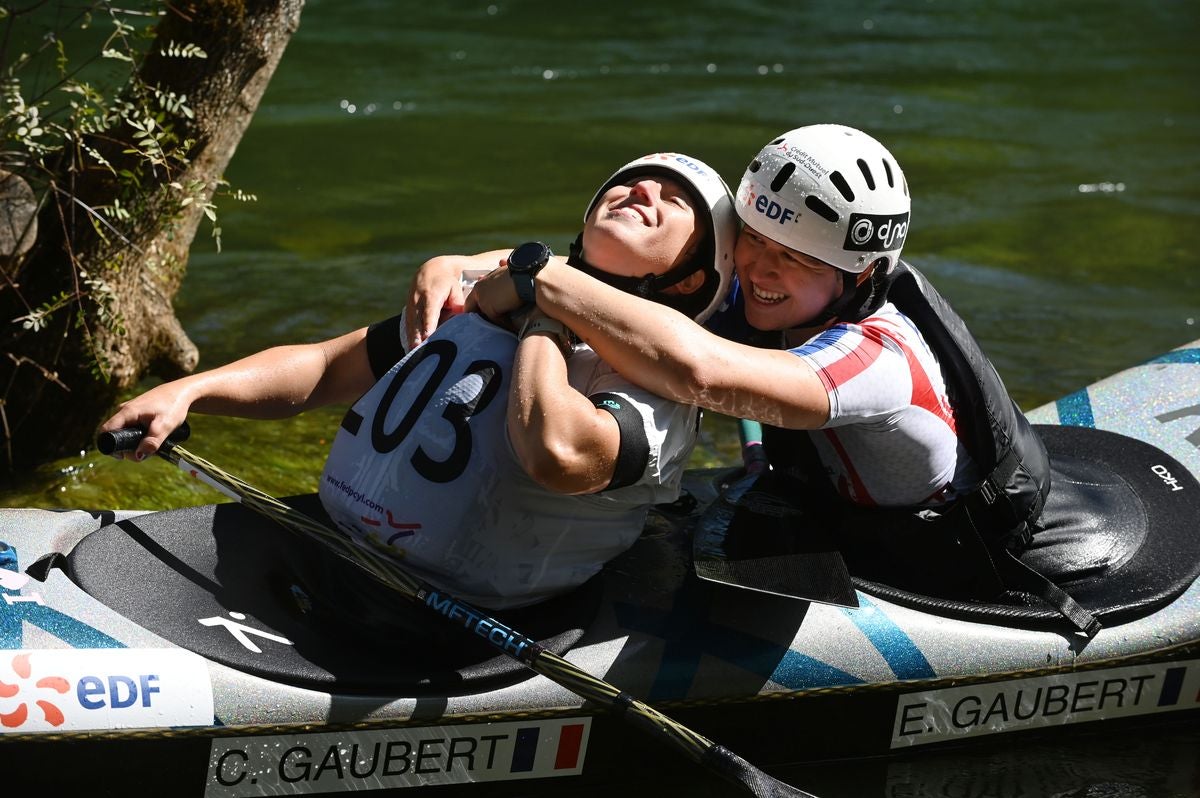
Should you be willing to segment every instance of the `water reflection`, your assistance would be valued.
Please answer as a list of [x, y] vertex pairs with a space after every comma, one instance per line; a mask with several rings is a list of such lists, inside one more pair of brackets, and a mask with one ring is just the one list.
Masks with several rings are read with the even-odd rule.
[[[413, 9], [381, 0], [312, 0], [227, 174], [233, 187], [257, 196], [256, 203], [222, 203], [223, 253], [203, 233], [197, 238], [176, 308], [207, 369], [273, 344], [317, 340], [396, 313], [413, 270], [434, 253], [487, 250], [538, 237], [563, 252], [576, 233], [588, 190], [631, 156], [654, 148], [696, 152], [733, 182], [767, 137], [806, 122], [835, 120], [873, 131], [902, 159], [914, 193], [913, 226], [906, 251], [964, 316], [1022, 407], [1034, 407], [1200, 336], [1200, 271], [1190, 233], [1200, 212], [1200, 191], [1190, 170], [1200, 126], [1193, 88], [1200, 72], [1191, 44], [1198, 11], [1190, 4], [1089, 3], [1087, 13], [1031, 2], [883, 5], [864, 11], [827, 0], [786, 7], [755, 0], [680, 0], [632, 8], [585, 4], [571, 17], [549, 0], [484, 5], [424, 3]], [[213, 420], [196, 447], [291, 494], [304, 488], [318, 474], [333, 415], [260, 427]], [[108, 461], [72, 458], [2, 485], [6, 505], [163, 507], [206, 500]], [[702, 465], [735, 451], [730, 425], [716, 424], [699, 450]], [[270, 468], [250, 440], [272, 452]]]
[[[332, 336], [395, 313], [413, 269], [434, 253], [485, 250], [539, 237], [563, 252], [576, 232], [587, 190], [629, 157], [656, 148], [696, 152], [734, 182], [765, 138], [805, 122], [835, 120], [874, 131], [903, 161], [915, 198], [907, 252], [965, 317], [1022, 406], [1033, 407], [1200, 336], [1200, 273], [1189, 235], [1200, 212], [1200, 192], [1189, 169], [1200, 130], [1193, 89], [1200, 67], [1190, 45], [1197, 12], [1190, 4], [1090, 3], [1086, 13], [1031, 2], [883, 5], [865, 11], [827, 0], [790, 7], [753, 0], [681, 0], [632, 8], [584, 4], [571, 19], [549, 0], [474, 5], [426, 3], [412, 9], [381, 0], [312, 0], [227, 174], [233, 187], [258, 196], [257, 203], [222, 203], [223, 253], [199, 235], [176, 307], [207, 368], [274, 344]], [[166, 488], [113, 463], [73, 459], [4, 485], [4, 503], [44, 506], [169, 506], [200, 501], [187, 488]], [[242, 422], [213, 422], [196, 447], [262, 474], [284, 493], [297, 492], [320, 470], [325, 418], [280, 423], [252, 433]], [[713, 425], [699, 455], [708, 463], [734, 449], [729, 426]], [[245, 439], [269, 443], [275, 468], [265, 468]]]
[[[888, 765], [882, 790], [872, 793], [840, 793], [885, 798], [1016, 798], [1020, 796], [1043, 796], [1047, 798], [1194, 798], [1200, 791], [1200, 728], [1169, 726], [1131, 731], [1127, 734], [1107, 736], [1084, 733], [1064, 741], [1027, 742], [980, 754], [951, 754], [901, 761]], [[826, 798], [839, 794], [831, 791]]]

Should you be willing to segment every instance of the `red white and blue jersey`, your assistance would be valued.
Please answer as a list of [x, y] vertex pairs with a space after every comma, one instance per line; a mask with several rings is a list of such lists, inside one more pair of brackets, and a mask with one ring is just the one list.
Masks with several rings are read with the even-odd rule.
[[935, 506], [949, 502], [978, 483], [976, 469], [959, 438], [942, 371], [932, 351], [910, 319], [889, 302], [859, 323], [837, 323], [791, 351], [813, 368], [829, 395], [830, 421], [810, 435], [831, 482], [842, 496], [858, 505], [878, 507]]

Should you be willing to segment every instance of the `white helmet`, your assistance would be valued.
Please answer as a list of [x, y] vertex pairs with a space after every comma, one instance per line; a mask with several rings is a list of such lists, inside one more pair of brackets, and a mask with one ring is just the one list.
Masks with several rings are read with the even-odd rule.
[[[733, 270], [733, 251], [738, 231], [738, 223], [731, 192], [717, 172], [699, 159], [678, 153], [655, 153], [632, 161], [619, 169], [602, 185], [590, 202], [584, 215], [585, 224], [596, 204], [608, 189], [642, 175], [655, 175], [676, 179], [692, 197], [698, 220], [706, 222], [706, 240], [710, 246], [703, 247], [688, 261], [661, 275], [636, 278], [609, 275], [587, 265], [582, 258], [580, 240], [572, 247], [571, 263], [607, 283], [680, 310], [699, 322], [703, 322], [716, 311], [729, 293]], [[689, 295], [667, 295], [660, 292], [698, 270], [706, 271], [706, 280], [701, 289]]]
[[804, 253], [851, 274], [859, 275], [882, 258], [881, 272], [886, 273], [896, 265], [907, 234], [911, 204], [906, 181], [898, 163], [883, 145], [864, 132], [843, 125], [821, 124], [793, 129], [765, 146], [748, 167], [738, 188], [737, 207], [740, 218], [761, 234], [782, 245]]

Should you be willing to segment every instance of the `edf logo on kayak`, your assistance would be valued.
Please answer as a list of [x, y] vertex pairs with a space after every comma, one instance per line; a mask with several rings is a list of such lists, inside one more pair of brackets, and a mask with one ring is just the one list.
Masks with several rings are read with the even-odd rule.
[[78, 711], [119, 710], [130, 708], [151, 708], [160, 690], [158, 674], [149, 673], [84, 675], [69, 680], [58, 673], [42, 673], [36, 668], [31, 653], [22, 653], [13, 656], [8, 669], [11, 677], [0, 667], [0, 724], [6, 729], [16, 730], [26, 725], [31, 718], [39, 718], [51, 727], [61, 727], [69, 714]]

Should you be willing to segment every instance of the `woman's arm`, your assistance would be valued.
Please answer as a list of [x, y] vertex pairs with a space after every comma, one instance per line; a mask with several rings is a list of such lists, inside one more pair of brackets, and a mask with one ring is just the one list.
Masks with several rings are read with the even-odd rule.
[[262, 351], [221, 367], [162, 384], [121, 405], [117, 412], [100, 427], [101, 432], [139, 425], [147, 431], [134, 456], [139, 461], [157, 451], [168, 434], [181, 424], [190, 411], [211, 414], [263, 419], [285, 418], [314, 407], [354, 401], [375, 382], [367, 357], [366, 327], [336, 338], [315, 344], [281, 346]]
[[518, 345], [510, 387], [507, 417], [509, 439], [521, 465], [534, 480], [547, 489], [566, 494], [594, 493], [607, 487], [613, 478], [620, 441], [619, 427], [612, 414], [593, 405], [591, 400], [569, 384], [566, 358], [557, 339], [549, 334], [527, 334]]
[[[563, 259], [555, 258], [536, 275], [537, 307], [565, 324], [594, 349], [596, 353], [626, 379], [661, 396], [731, 416], [791, 428], [817, 428], [829, 419], [829, 397], [818, 376], [805, 362], [788, 352], [744, 346], [713, 335], [680, 313], [608, 286], [567, 265]], [[477, 309], [491, 317], [510, 312], [520, 304], [506, 272], [496, 271], [478, 282], [467, 303], [467, 310]]]
[[405, 311], [405, 338], [410, 351], [429, 337], [448, 316], [462, 312], [464, 304], [463, 274], [470, 270], [477, 270], [481, 273], [489, 272], [499, 266], [511, 250], [494, 250], [470, 256], [452, 255], [438, 256], [427, 261], [419, 268], [412, 280]]

